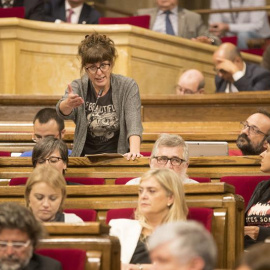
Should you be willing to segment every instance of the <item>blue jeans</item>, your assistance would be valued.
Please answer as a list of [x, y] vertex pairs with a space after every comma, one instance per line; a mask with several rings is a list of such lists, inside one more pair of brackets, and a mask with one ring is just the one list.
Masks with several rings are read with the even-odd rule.
[[250, 39], [262, 38], [261, 35], [260, 35], [255, 32], [239, 32], [237, 36], [238, 39], [237, 46], [239, 49], [248, 49], [247, 42]]

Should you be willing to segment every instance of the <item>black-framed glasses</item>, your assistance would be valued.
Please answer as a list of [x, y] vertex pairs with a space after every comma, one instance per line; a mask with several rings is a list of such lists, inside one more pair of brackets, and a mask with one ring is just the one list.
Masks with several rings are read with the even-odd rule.
[[12, 247], [15, 250], [19, 251], [24, 249], [30, 245], [31, 241], [29, 240], [26, 242], [21, 242], [17, 241], [19, 242], [7, 241], [0, 241], [0, 250], [6, 250], [8, 246]]
[[242, 130], [248, 128], [249, 132], [253, 134], [261, 134], [265, 136], [268, 136], [268, 134], [266, 134], [259, 130], [258, 127], [251, 125], [249, 125], [247, 121], [242, 121], [241, 123], [240, 121], [241, 128]]
[[85, 67], [85, 68], [89, 73], [94, 74], [98, 71], [99, 68], [102, 72], [105, 72], [109, 70], [109, 67], [112, 65], [109, 63], [103, 63], [98, 67], [95, 65], [93, 65], [89, 67]]
[[158, 164], [166, 166], [164, 165], [166, 165], [169, 160], [170, 162], [173, 166], [180, 166], [183, 162], [187, 162], [185, 161], [187, 160], [181, 159], [177, 157], [168, 158], [167, 156], [154, 156], [156, 157], [152, 157], [156, 159]]
[[63, 159], [60, 157], [50, 156], [50, 157], [45, 159], [41, 159], [36, 162], [39, 164], [44, 164], [47, 160], [50, 164], [54, 164], [57, 163], [61, 160]]

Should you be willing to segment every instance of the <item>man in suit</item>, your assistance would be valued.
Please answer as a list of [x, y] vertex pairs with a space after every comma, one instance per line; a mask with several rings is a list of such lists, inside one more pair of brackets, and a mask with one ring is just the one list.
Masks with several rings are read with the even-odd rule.
[[209, 34], [207, 27], [203, 23], [202, 19], [200, 15], [194, 12], [178, 7], [178, 0], [156, 0], [157, 8], [143, 9], [138, 10], [136, 15], [150, 15], [150, 29], [154, 31], [178, 36], [200, 42], [217, 45], [220, 44], [220, 39], [214, 35]]
[[217, 74], [215, 78], [216, 92], [224, 92], [226, 93], [244, 91], [251, 91], [270, 90], [270, 72], [258, 65], [244, 62], [240, 53], [236, 46], [230, 43], [224, 43], [220, 45], [213, 55], [213, 59], [215, 67]]
[[179, 222], [168, 223], [164, 224], [156, 229], [150, 237], [149, 236], [148, 246], [150, 253], [151, 260], [154, 266], [153, 269], [158, 270], [172, 269], [177, 270], [210, 270], [215, 269], [215, 265], [217, 256], [217, 250], [216, 245], [212, 236], [202, 225], [194, 221], [177, 221]]
[[13, 202], [9, 202], [0, 204], [0, 269], [5, 270], [56, 270], [62, 270], [61, 263], [53, 259], [33, 253], [34, 250], [39, 240], [43, 235], [42, 225], [37, 221], [31, 211], [20, 205]]
[[98, 24], [99, 16], [100, 18], [100, 13], [92, 7], [84, 3], [84, 0], [50, 0], [45, 3], [45, 12], [44, 21], [53, 22], [59, 23], [64, 22], [76, 24]]
[[25, 19], [38, 20], [42, 20], [44, 8], [44, 0], [0, 0], [0, 8], [5, 8], [20, 7], [24, 7], [25, 9]]

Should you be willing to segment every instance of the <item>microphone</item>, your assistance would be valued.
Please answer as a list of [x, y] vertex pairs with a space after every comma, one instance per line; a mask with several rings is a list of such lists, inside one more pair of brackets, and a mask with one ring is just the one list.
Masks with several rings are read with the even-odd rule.
[[93, 109], [93, 113], [95, 111], [97, 104], [98, 101], [100, 97], [101, 97], [104, 90], [104, 88], [102, 89], [100, 89], [98, 93], [97, 98]]

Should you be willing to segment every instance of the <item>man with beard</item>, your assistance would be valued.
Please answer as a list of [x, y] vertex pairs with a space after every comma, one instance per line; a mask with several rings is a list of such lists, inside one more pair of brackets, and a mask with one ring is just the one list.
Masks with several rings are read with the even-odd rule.
[[[150, 158], [149, 163], [151, 169], [167, 168], [172, 170], [181, 176], [183, 176], [183, 183], [198, 183], [198, 182], [188, 177], [187, 172], [188, 167], [189, 163], [189, 155], [188, 146], [181, 136], [172, 134], [161, 134], [155, 143], [152, 150]], [[141, 177], [130, 180], [125, 184], [129, 185], [139, 185]]]
[[[241, 151], [243, 155], [258, 155], [267, 149], [267, 145], [266, 138], [270, 133], [270, 114], [264, 110], [260, 110], [256, 113], [255, 113], [248, 117], [246, 121], [241, 122], [242, 128], [241, 132], [237, 139], [236, 143], [238, 147]], [[235, 154], [230, 154], [233, 155]]]
[[41, 224], [37, 222], [33, 214], [26, 208], [15, 203], [9, 202], [0, 204], [0, 269], [3, 270], [61, 270], [62, 268], [60, 262], [47, 257], [32, 253], [43, 234], [43, 230]]

